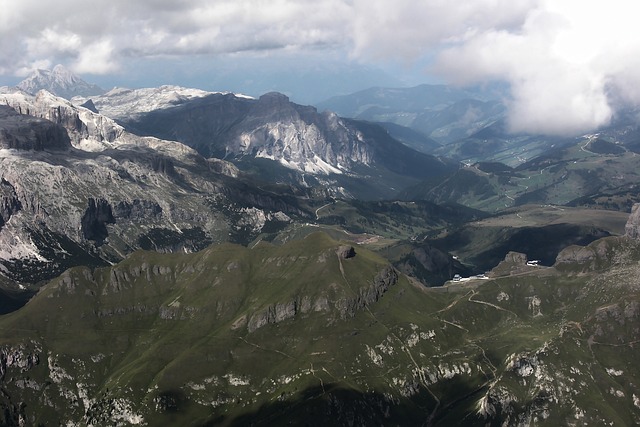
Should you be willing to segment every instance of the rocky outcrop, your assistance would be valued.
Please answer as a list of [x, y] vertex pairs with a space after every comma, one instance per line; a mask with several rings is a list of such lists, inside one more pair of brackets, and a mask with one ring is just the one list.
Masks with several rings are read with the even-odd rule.
[[22, 205], [15, 191], [15, 189], [10, 183], [3, 179], [0, 182], [0, 230], [11, 217], [15, 213], [22, 209]]
[[343, 245], [338, 248], [336, 252], [339, 258], [342, 259], [347, 259], [355, 257], [356, 255], [355, 249], [351, 246], [349, 246]]
[[251, 316], [247, 325], [248, 332], [252, 332], [268, 324], [274, 324], [292, 318], [300, 311], [300, 307], [298, 301], [294, 300], [287, 303], [278, 304], [267, 307], [266, 310], [262, 311]]
[[527, 255], [525, 254], [511, 251], [510, 250], [505, 257], [504, 262], [513, 264], [517, 265], [526, 264], [527, 260]]
[[610, 237], [598, 240], [586, 246], [571, 245], [561, 251], [558, 255], [555, 262], [554, 267], [563, 270], [572, 270], [578, 272], [592, 271], [607, 268], [615, 254], [619, 238], [617, 237]]
[[65, 150], [71, 147], [70, 139], [65, 129], [47, 120], [27, 115], [21, 115], [11, 108], [4, 105], [0, 105], [0, 148], [22, 150]]
[[41, 348], [37, 347], [30, 349], [23, 345], [19, 345], [17, 346], [4, 346], [0, 348], [0, 381], [4, 381], [7, 373], [8, 369], [15, 368], [19, 369], [21, 372], [25, 372], [39, 364]]
[[527, 265], [527, 255], [519, 252], [510, 251], [506, 255], [503, 261], [502, 261], [495, 267], [491, 271], [491, 276], [506, 276], [519, 273], [526, 271]]
[[625, 235], [630, 238], [640, 240], [640, 202], [633, 205], [628, 221], [625, 226]]
[[288, 302], [271, 305], [265, 309], [252, 315], [247, 322], [246, 319], [239, 319], [239, 324], [247, 323], [247, 328], [249, 332], [253, 332], [258, 329], [269, 324], [275, 324], [285, 320], [293, 318], [299, 314], [304, 314], [314, 312], [325, 312], [330, 310], [328, 298], [321, 296], [314, 299], [308, 296], [296, 298]]
[[99, 114], [99, 112], [95, 105], [91, 99], [88, 99], [88, 100], [80, 105], [80, 106], [85, 108], [97, 114]]
[[85, 239], [94, 241], [100, 245], [109, 234], [105, 225], [115, 223], [115, 221], [111, 206], [105, 199], [99, 199], [89, 198], [88, 202], [88, 206], [81, 220], [81, 229]]
[[393, 267], [387, 266], [380, 271], [375, 277], [372, 284], [369, 286], [360, 288], [357, 297], [353, 298], [344, 298], [337, 301], [336, 306], [342, 319], [350, 318], [354, 317], [357, 312], [374, 303], [379, 300], [382, 296], [389, 288], [397, 283], [398, 278], [398, 274]]
[[171, 177], [178, 176], [174, 166], [174, 162], [170, 159], [166, 157], [162, 156], [154, 156], [151, 160], [151, 169], [156, 172]]
[[229, 176], [230, 177], [237, 178], [240, 173], [239, 169], [231, 163], [215, 158], [211, 158], [206, 160], [211, 170], [217, 173]]
[[386, 291], [398, 282], [398, 274], [393, 267], [387, 266], [378, 273], [370, 285], [360, 288], [355, 298], [344, 298], [334, 301], [329, 301], [324, 295], [313, 299], [308, 296], [297, 298], [288, 302], [271, 305], [265, 309], [252, 315], [248, 320], [247, 327], [249, 333], [269, 324], [276, 324], [282, 321], [293, 318], [297, 315], [313, 312], [329, 311], [332, 305], [338, 310], [340, 318], [344, 319], [354, 317], [357, 312], [379, 300]]
[[129, 220], [140, 221], [158, 220], [162, 217], [163, 209], [157, 202], [146, 200], [135, 199], [131, 201], [121, 201], [114, 205], [112, 211], [114, 218], [120, 218]]
[[67, 130], [68, 136], [73, 144], [78, 145], [84, 140], [89, 139], [99, 142], [113, 142], [125, 134], [124, 128], [108, 118], [84, 108], [77, 107], [65, 100], [57, 97], [46, 91], [39, 91], [35, 97], [27, 95], [21, 92], [5, 93], [0, 94], [0, 103], [9, 106], [21, 115], [33, 116], [38, 118], [45, 119]]

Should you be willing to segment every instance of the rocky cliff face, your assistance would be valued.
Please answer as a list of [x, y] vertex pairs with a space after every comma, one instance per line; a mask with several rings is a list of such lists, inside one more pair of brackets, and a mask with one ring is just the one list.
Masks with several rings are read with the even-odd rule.
[[287, 167], [308, 173], [317, 174], [342, 173], [351, 169], [356, 164], [369, 165], [372, 161], [374, 154], [372, 147], [365, 143], [362, 134], [355, 129], [348, 126], [334, 114], [328, 112], [320, 114], [312, 107], [305, 107], [291, 103], [287, 97], [278, 93], [270, 93], [260, 97], [254, 104], [246, 117], [239, 123], [231, 134], [225, 149], [235, 155], [250, 155], [260, 158], [265, 158], [277, 161]]
[[108, 235], [107, 224], [113, 224], [115, 221], [111, 206], [106, 199], [100, 199], [88, 198], [88, 206], [84, 214], [81, 219], [81, 227], [84, 238], [88, 240], [92, 240], [100, 244], [101, 244]]
[[3, 179], [0, 182], [0, 230], [11, 217], [14, 214], [22, 209], [22, 205], [15, 191], [15, 188], [8, 182]]
[[76, 107], [68, 101], [57, 97], [46, 91], [39, 91], [34, 97], [19, 91], [6, 90], [5, 93], [0, 93], [0, 105], [4, 104], [12, 108], [21, 115], [32, 116], [47, 120], [66, 129], [74, 147], [85, 150], [98, 151], [111, 148], [113, 143], [119, 140], [128, 139], [123, 127], [117, 124], [113, 120], [82, 107]]
[[625, 235], [630, 238], [635, 239], [640, 239], [640, 202], [633, 205], [628, 221], [625, 226]]
[[345, 298], [338, 300], [335, 304], [340, 313], [340, 318], [345, 319], [354, 317], [358, 311], [362, 310], [378, 301], [389, 289], [389, 288], [397, 283], [398, 279], [398, 273], [391, 266], [387, 266], [377, 273], [372, 283], [368, 286], [362, 287], [357, 290], [357, 296], [354, 298]]
[[18, 113], [10, 107], [5, 105], [0, 105], [0, 148], [22, 150], [65, 150], [71, 148], [70, 139], [66, 131], [63, 127], [48, 120], [28, 115], [22, 115]]
[[355, 297], [342, 298], [333, 300], [324, 295], [313, 299], [308, 296], [299, 297], [290, 301], [271, 305], [262, 310], [251, 315], [248, 320], [247, 331], [253, 332], [260, 328], [270, 324], [275, 324], [293, 318], [297, 315], [304, 315], [310, 313], [329, 313], [332, 309], [336, 310], [340, 319], [353, 318], [358, 312], [375, 303], [398, 281], [398, 274], [391, 266], [387, 266], [378, 272], [373, 280], [368, 284], [359, 288]]

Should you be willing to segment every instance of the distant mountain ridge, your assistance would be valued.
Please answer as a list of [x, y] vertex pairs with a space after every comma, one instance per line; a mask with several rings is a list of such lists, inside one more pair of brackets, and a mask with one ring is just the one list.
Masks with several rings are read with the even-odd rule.
[[55, 95], [66, 99], [70, 99], [75, 96], [85, 96], [98, 95], [106, 92], [97, 85], [88, 83], [73, 73], [62, 65], [56, 65], [52, 70], [38, 69], [33, 72], [24, 80], [19, 83], [17, 87], [25, 92], [34, 95], [41, 90], [46, 90]]
[[117, 87], [105, 93], [92, 96], [75, 96], [70, 100], [77, 105], [83, 105], [91, 101], [95, 108], [102, 114], [115, 120], [129, 120], [134, 117], [156, 110], [160, 110], [181, 105], [191, 100], [204, 97], [213, 94], [231, 94], [239, 98], [253, 99], [245, 95], [228, 92], [211, 92], [193, 88], [188, 88], [172, 85], [164, 85], [159, 87], [132, 89]]
[[141, 135], [149, 135], [164, 139], [179, 141], [197, 150], [206, 157], [230, 158], [258, 158], [273, 160], [286, 167], [303, 173], [325, 175], [333, 174], [352, 175], [360, 167], [385, 166], [396, 174], [417, 177], [445, 172], [452, 168], [451, 164], [408, 148], [389, 136], [388, 132], [376, 125], [353, 120], [342, 119], [332, 112], [319, 113], [315, 107], [294, 104], [284, 95], [275, 92], [266, 94], [256, 100], [229, 94], [214, 94], [190, 100], [172, 108], [155, 110], [144, 114], [135, 114], [128, 118], [121, 117], [119, 121]]
[[387, 88], [375, 87], [347, 95], [333, 97], [317, 104], [319, 110], [328, 109], [342, 116], [377, 122], [387, 122], [410, 128], [442, 143], [448, 143], [467, 136], [479, 130], [503, 116], [504, 107], [496, 95], [485, 91], [463, 89], [445, 85], [422, 85], [406, 88]]

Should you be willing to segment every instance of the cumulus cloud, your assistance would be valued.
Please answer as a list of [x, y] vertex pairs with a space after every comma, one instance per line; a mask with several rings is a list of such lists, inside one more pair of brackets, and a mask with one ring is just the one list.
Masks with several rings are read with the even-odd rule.
[[452, 2], [447, 0], [416, 1], [412, 0], [354, 0], [354, 54], [359, 55], [368, 55], [380, 58], [395, 56], [410, 60], [429, 52], [435, 48], [464, 40], [482, 28], [519, 28], [531, 7], [532, 0], [480, 0]]
[[[637, 105], [640, 101], [640, 45], [633, 3], [625, 0], [600, 1], [592, 0], [525, 0], [521, 1], [477, 0], [458, 8], [459, 3], [434, 1], [415, 6], [408, 0], [401, 0], [397, 8], [382, 0], [373, 0], [371, 9], [359, 17], [355, 35], [358, 54], [391, 56], [404, 59], [431, 54], [435, 57], [432, 69], [451, 83], [469, 84], [492, 80], [500, 80], [510, 82], [511, 96], [507, 101], [509, 108], [509, 123], [512, 131], [569, 135], [590, 130], [609, 123], [618, 105], [613, 102], [613, 98]], [[375, 31], [369, 31], [374, 21], [378, 23]]]
[[510, 82], [509, 122], [513, 131], [571, 134], [609, 123], [617, 108], [613, 101], [640, 104], [640, 39], [637, 35], [633, 2], [625, 0], [466, 0], [455, 2], [440, 0], [150, 0], [143, 1], [117, 0], [59, 0], [55, 2], [36, 0], [0, 0], [0, 75], [23, 75], [31, 69], [61, 62], [79, 73], [106, 74], [118, 70], [121, 64], [134, 59], [228, 54], [232, 53], [315, 50], [322, 52], [337, 50], [348, 52], [357, 60], [372, 63], [390, 60], [412, 63], [424, 63], [426, 58], [433, 62], [428, 72], [436, 72], [449, 82], [463, 84], [500, 80]]
[[118, 62], [130, 57], [150, 57], [166, 55], [188, 55], [230, 53], [256, 50], [291, 49], [318, 46], [336, 46], [344, 42], [344, 33], [351, 10], [347, 0], [316, 1], [312, 0], [221, 0], [217, 1], [197, 0], [170, 1], [166, 0], [131, 1], [117, 0], [88, 2], [80, 0], [61, 0], [54, 2], [43, 2], [39, 0], [0, 1], [0, 74], [16, 73], [37, 63], [63, 61], [79, 72], [109, 73], [118, 68]]

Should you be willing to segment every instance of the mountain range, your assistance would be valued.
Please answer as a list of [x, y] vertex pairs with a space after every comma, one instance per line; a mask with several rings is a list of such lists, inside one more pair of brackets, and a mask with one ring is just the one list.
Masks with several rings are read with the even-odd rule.
[[[266, 223], [287, 224], [290, 216], [307, 215], [296, 199], [287, 195], [287, 190], [274, 194], [246, 184], [236, 167], [224, 161], [204, 158], [183, 144], [130, 134], [112, 120], [44, 92], [34, 97], [20, 92], [0, 94], [0, 102], [11, 106], [2, 107], [0, 142], [6, 150], [1, 157], [0, 173], [3, 185], [4, 224], [0, 231], [1, 250], [5, 274], [22, 281], [31, 281], [57, 274], [75, 262], [89, 262], [93, 265], [119, 259], [137, 248], [146, 247], [158, 250], [197, 250], [214, 241], [224, 241], [236, 235], [258, 233]], [[246, 212], [241, 225], [228, 218]], [[16, 111], [29, 112], [20, 116]]]
[[[351, 195], [362, 198], [387, 197], [417, 180], [448, 173], [457, 167], [455, 162], [417, 152], [393, 139], [383, 127], [366, 122], [343, 119], [330, 112], [319, 113], [315, 107], [294, 104], [283, 94], [269, 93], [257, 99], [229, 93], [199, 94], [193, 97], [191, 91], [179, 88], [162, 88], [163, 96], [151, 90], [137, 90], [127, 96], [136, 102], [131, 108], [113, 107], [120, 104], [121, 92], [114, 91], [91, 99], [97, 108], [137, 134], [181, 142], [197, 150], [202, 156], [230, 159], [243, 169], [259, 169], [260, 179], [294, 182], [305, 186], [309, 179], [334, 190], [336, 195]], [[161, 108], [148, 107], [159, 99], [168, 99]], [[124, 105], [128, 107], [135, 102], [126, 101]], [[272, 161], [265, 164], [264, 159]]]
[[331, 101], [349, 108], [339, 114], [291, 102], [284, 94], [268, 93], [256, 98], [230, 92], [211, 92], [175, 86], [140, 89], [123, 89], [65, 99], [46, 90], [0, 88], [0, 311], [0, 425], [448, 425], [632, 425], [640, 423], [639, 371], [634, 363], [640, 312], [638, 277], [640, 218], [637, 167], [638, 128], [632, 111], [598, 133], [562, 139], [507, 133], [501, 103], [485, 93], [427, 85], [403, 90], [374, 89]]
[[505, 108], [496, 94], [485, 91], [459, 89], [444, 85], [425, 85], [408, 88], [372, 88], [351, 94], [334, 97], [318, 104], [319, 108], [333, 111], [343, 116], [384, 123], [391, 123], [412, 129], [442, 144], [447, 144], [469, 136], [504, 116]]

